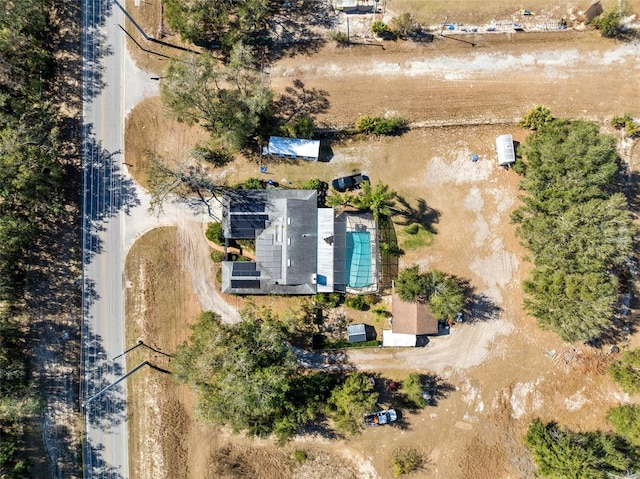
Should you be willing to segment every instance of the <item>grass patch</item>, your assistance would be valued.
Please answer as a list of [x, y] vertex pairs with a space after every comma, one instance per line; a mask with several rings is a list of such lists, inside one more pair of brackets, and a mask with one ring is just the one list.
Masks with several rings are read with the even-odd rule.
[[[125, 265], [125, 276], [130, 285], [126, 290], [125, 297], [126, 330], [125, 347], [131, 347], [139, 340], [168, 354], [173, 353], [178, 345], [184, 341], [189, 331], [188, 325], [200, 312], [200, 304], [192, 288], [190, 276], [186, 268], [182, 268], [183, 255], [179, 245], [176, 227], [165, 227], [150, 231], [135, 242], [128, 254]], [[185, 418], [185, 410], [172, 399], [190, 392], [178, 392], [179, 387], [172, 381], [169, 375], [150, 368], [145, 367], [127, 379], [128, 392], [130, 469], [132, 477], [139, 477], [142, 466], [139, 462], [149, 455], [147, 443], [149, 431], [156, 420], [148, 404], [148, 396], [162, 392], [156, 400], [161, 411], [169, 411], [161, 417], [163, 425], [173, 433], [163, 438], [163, 447], [169, 459], [167, 477], [181, 477], [187, 461], [186, 453], [181, 444]], [[153, 365], [166, 370], [171, 370], [168, 358], [159, 354], [152, 354], [145, 346], [136, 348], [127, 354], [127, 371], [144, 360], [149, 360]]]
[[[433, 243], [434, 234], [428, 231], [421, 225], [413, 224], [412, 227], [411, 233], [407, 231], [403, 231], [400, 236], [400, 245], [403, 250], [407, 251], [429, 246]], [[417, 230], [414, 234], [413, 232], [417, 225]]]

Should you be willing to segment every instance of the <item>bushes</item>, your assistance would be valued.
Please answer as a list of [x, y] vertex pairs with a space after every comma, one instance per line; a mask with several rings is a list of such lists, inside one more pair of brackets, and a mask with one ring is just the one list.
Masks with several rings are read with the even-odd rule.
[[405, 38], [417, 32], [420, 28], [410, 13], [405, 12], [401, 14], [392, 18], [390, 24], [391, 22], [391, 31], [397, 36], [401, 38]]
[[223, 232], [221, 223], [210, 223], [206, 231], [205, 235], [207, 239], [213, 242], [218, 245], [223, 246], [225, 245], [225, 238]]
[[395, 450], [392, 461], [393, 475], [396, 478], [402, 475], [417, 471], [423, 467], [424, 459], [417, 449], [411, 447]]
[[411, 235], [414, 235], [418, 233], [420, 229], [420, 225], [417, 223], [413, 223], [405, 227], [405, 232]]
[[316, 131], [316, 127], [314, 119], [308, 115], [303, 115], [287, 122], [279, 127], [279, 132], [281, 136], [296, 138], [304, 138], [309, 139], [313, 137]]
[[302, 189], [309, 190], [320, 190], [320, 189], [324, 188], [325, 183], [321, 180], [317, 178], [314, 178], [309, 180], [302, 185]]
[[313, 296], [313, 300], [316, 305], [327, 308], [336, 308], [341, 304], [343, 300], [343, 296], [339, 293], [319, 293]]
[[623, 355], [621, 360], [615, 361], [610, 365], [609, 371], [612, 377], [621, 387], [624, 391], [630, 394], [635, 394], [640, 393], [640, 349], [630, 351], [626, 351]]
[[224, 252], [216, 250], [213, 250], [210, 255], [212, 261], [216, 263], [220, 262], [224, 260], [225, 256]]
[[345, 305], [350, 308], [361, 311], [364, 310], [366, 305], [364, 296], [358, 295], [354, 295], [356, 296], [351, 296], [346, 298], [345, 301]]
[[616, 433], [622, 436], [633, 445], [640, 446], [640, 406], [636, 405], [624, 405], [610, 409], [607, 415], [607, 419], [614, 427]]
[[622, 36], [624, 32], [624, 29], [621, 23], [622, 13], [619, 9], [613, 9], [603, 13], [594, 19], [592, 23], [600, 32], [603, 37], [610, 38], [616, 38]]
[[379, 36], [386, 34], [390, 31], [388, 27], [384, 22], [380, 20], [377, 20], [372, 23], [371, 29], [373, 33]]
[[370, 134], [374, 134], [382, 136], [387, 136], [399, 134], [406, 128], [406, 122], [401, 116], [392, 116], [388, 118], [382, 117], [361, 116], [356, 125], [356, 130], [361, 133]]
[[265, 189], [264, 183], [261, 179], [253, 177], [246, 180], [241, 186], [242, 189]]
[[611, 124], [617, 129], [624, 129], [627, 137], [632, 137], [638, 133], [640, 126], [633, 119], [629, 113], [628, 113], [620, 117], [614, 116], [611, 120]]
[[543, 106], [539, 105], [534, 108], [528, 111], [524, 119], [520, 122], [520, 126], [532, 130], [537, 130], [546, 124], [551, 122], [553, 118], [549, 109]]

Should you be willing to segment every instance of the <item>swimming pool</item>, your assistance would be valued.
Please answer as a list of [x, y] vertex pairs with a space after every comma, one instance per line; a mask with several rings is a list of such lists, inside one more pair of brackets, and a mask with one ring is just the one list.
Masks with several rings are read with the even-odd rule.
[[371, 243], [370, 232], [347, 232], [346, 237], [346, 265], [348, 273], [348, 286], [352, 288], [362, 288], [370, 286], [373, 282], [371, 255]]

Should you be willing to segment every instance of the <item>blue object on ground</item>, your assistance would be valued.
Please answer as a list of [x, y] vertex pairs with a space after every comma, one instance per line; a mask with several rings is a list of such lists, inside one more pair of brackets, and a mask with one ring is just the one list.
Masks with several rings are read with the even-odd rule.
[[266, 173], [267, 169], [267, 167], [265, 166], [261, 166], [260, 168], [260, 172], [262, 173]]
[[479, 158], [477, 154], [473, 154], [471, 158], [473, 162], [477, 162]]

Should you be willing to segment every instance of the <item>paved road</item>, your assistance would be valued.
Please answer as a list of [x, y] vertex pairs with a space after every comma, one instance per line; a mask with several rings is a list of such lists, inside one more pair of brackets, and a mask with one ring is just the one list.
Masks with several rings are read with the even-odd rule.
[[[94, 400], [87, 400], [124, 373], [125, 367], [123, 360], [114, 359], [126, 349], [124, 331], [123, 269], [125, 256], [125, 217], [139, 202], [133, 183], [124, 170], [123, 141], [125, 107], [129, 107], [124, 88], [128, 81], [138, 86], [146, 80], [150, 90], [157, 90], [157, 85], [146, 75], [133, 69], [125, 54], [124, 35], [120, 25], [124, 25], [124, 15], [118, 4], [109, 0], [83, 0], [83, 209], [83, 243], [84, 265], [83, 288], [83, 372], [82, 399], [85, 404], [85, 418], [86, 438], [83, 452], [85, 478], [128, 478], [128, 446], [126, 416], [126, 386], [124, 382]], [[131, 88], [137, 92], [141, 88]]]

